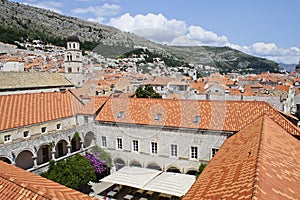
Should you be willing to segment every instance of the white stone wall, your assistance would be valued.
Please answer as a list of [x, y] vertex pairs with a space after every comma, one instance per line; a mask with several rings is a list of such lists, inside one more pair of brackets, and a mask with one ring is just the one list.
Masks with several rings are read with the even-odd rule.
[[[0, 157], [3, 157], [9, 159], [14, 165], [15, 163], [15, 158], [22, 152], [26, 150], [32, 153], [34, 155], [32, 156], [37, 156], [37, 150], [39, 150], [43, 145], [47, 145], [52, 142], [56, 145], [59, 141], [63, 140], [67, 142], [69, 146], [70, 144], [70, 140], [74, 135], [75, 132], [78, 132], [81, 140], [83, 142], [86, 135], [86, 134], [90, 133], [94, 134], [95, 132], [94, 127], [94, 123], [91, 123], [83, 125], [79, 126], [76, 126], [72, 125], [62, 129], [63, 130], [57, 130], [49, 131], [48, 133], [44, 134], [38, 134], [34, 136], [32, 136], [26, 139], [13, 140], [12, 142], [3, 144], [4, 143], [0, 143]], [[93, 141], [92, 145], [94, 145], [96, 141]]]
[[1, 63], [0, 64], [1, 65], [3, 66], [0, 68], [0, 71], [12, 71], [23, 72], [24, 70], [24, 62], [16, 62], [11, 61], [7, 62]]
[[81, 87], [85, 84], [84, 83], [85, 78], [83, 74], [72, 74], [64, 73], [63, 75], [73, 84], [77, 87]]
[[93, 123], [94, 121], [94, 115], [87, 115], [79, 114], [81, 115], [77, 115], [77, 124], [79, 125], [83, 125], [89, 123]]
[[[69, 118], [65, 118], [57, 120], [50, 121], [43, 123], [33, 124], [29, 126], [25, 126], [7, 130], [8, 131], [0, 131], [0, 145], [6, 143], [4, 144], [8, 144], [12, 142], [25, 139], [28, 140], [34, 136], [46, 134], [50, 132], [61, 130], [68, 128], [73, 127], [76, 125], [76, 119], [75, 117], [71, 117]], [[5, 135], [11, 135], [11, 141], [7, 142], [4, 142], [4, 139]], [[29, 131], [29, 136], [24, 138], [24, 131]], [[41, 133], [41, 129], [42, 127], [46, 127], [46, 133]], [[61, 128], [57, 130], [57, 124], [61, 124]]]
[[[138, 161], [143, 167], [147, 167], [150, 163], [155, 163], [160, 166], [161, 169], [166, 170], [171, 167], [175, 167], [185, 174], [188, 170], [197, 170], [199, 166], [200, 162], [208, 162], [211, 158], [211, 148], [217, 148], [218, 150], [228, 136], [219, 132], [205, 131], [203, 133], [189, 130], [166, 130], [144, 126], [140, 126], [134, 127], [118, 125], [119, 126], [113, 126], [105, 124], [96, 125], [96, 140], [98, 145], [106, 150], [110, 154], [113, 161], [120, 158], [120, 159], [124, 160], [126, 165], [130, 165], [134, 161]], [[190, 159], [190, 147], [194, 146], [198, 147], [198, 159]], [[151, 142], [158, 142], [158, 154], [156, 155], [151, 153]], [[177, 157], [171, 157], [170, 152], [171, 144], [177, 144]], [[132, 152], [132, 140], [138, 140], [139, 146], [139, 152]], [[123, 142], [123, 149], [121, 150], [116, 149], [116, 142], [117, 138], [122, 138]], [[103, 147], [101, 143], [101, 137], [106, 136], [107, 147]]]

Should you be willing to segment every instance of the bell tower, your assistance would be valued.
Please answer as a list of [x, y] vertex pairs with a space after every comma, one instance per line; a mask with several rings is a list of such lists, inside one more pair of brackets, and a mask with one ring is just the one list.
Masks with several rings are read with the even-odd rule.
[[65, 53], [64, 63], [65, 69], [65, 73], [82, 73], [82, 54], [80, 48], [80, 42], [79, 38], [75, 35], [71, 35], [73, 36], [69, 36], [67, 42], [67, 49]]
[[68, 37], [67, 42], [67, 47], [65, 52], [64, 61], [64, 76], [77, 87], [82, 87], [84, 83], [83, 64], [82, 65], [83, 58], [82, 53], [80, 49], [80, 42], [79, 38], [75, 35], [73, 35]]

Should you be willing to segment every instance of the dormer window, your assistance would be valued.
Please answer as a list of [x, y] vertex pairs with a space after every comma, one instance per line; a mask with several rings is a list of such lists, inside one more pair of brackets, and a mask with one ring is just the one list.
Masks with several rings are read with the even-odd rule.
[[117, 118], [122, 118], [123, 114], [124, 116], [124, 111], [120, 111], [117, 116]]
[[155, 118], [153, 119], [157, 121], [158, 120], [160, 120], [161, 116], [161, 114], [156, 114]]
[[200, 121], [200, 116], [198, 115], [196, 116], [195, 117], [193, 123], [199, 123]]

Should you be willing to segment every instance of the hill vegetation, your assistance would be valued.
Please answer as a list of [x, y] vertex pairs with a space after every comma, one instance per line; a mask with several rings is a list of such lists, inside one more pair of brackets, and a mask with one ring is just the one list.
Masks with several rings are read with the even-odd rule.
[[92, 50], [97, 52], [106, 57], [112, 57], [123, 56], [132, 51], [137, 47], [146, 47], [156, 55], [160, 55], [167, 65], [171, 66], [188, 63], [192, 65], [206, 65], [219, 68], [222, 73], [232, 72], [253, 73], [258, 73], [268, 71], [273, 72], [277, 72], [281, 69], [275, 62], [246, 54], [228, 47], [220, 47], [198, 46], [190, 47], [168, 46], [155, 43], [131, 33], [121, 31], [115, 28], [84, 20], [72, 17], [65, 16], [51, 11], [9, 1], [5, 0], [0, 0], [0, 19], [2, 23], [0, 23], [0, 41], [7, 43], [13, 43], [16, 41], [31, 41], [35, 39], [39, 39], [46, 43], [51, 43], [58, 46], [65, 46], [67, 37], [73, 34], [77, 35], [81, 41], [81, 46], [83, 50]]

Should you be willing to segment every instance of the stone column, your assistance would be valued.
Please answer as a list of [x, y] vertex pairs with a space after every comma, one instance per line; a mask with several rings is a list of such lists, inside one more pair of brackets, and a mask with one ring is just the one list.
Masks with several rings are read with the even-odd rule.
[[68, 144], [67, 147], [68, 150], [67, 155], [70, 155], [71, 153], [71, 144]]
[[81, 140], [80, 142], [80, 150], [83, 150], [84, 148], [84, 144]]
[[32, 155], [33, 163], [33, 167], [36, 168], [37, 166], [37, 156], [35, 154], [33, 157]]
[[52, 149], [52, 160], [56, 160], [55, 156], [56, 150], [54, 149]]

